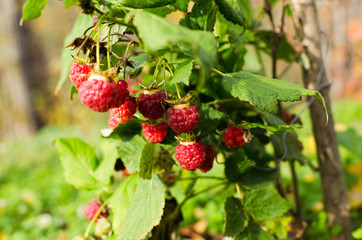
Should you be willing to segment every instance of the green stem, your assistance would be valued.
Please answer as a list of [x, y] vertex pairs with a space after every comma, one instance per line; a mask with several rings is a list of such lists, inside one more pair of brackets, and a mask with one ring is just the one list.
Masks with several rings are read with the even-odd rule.
[[111, 62], [110, 53], [111, 49], [110, 36], [111, 31], [112, 27], [112, 25], [109, 25], [108, 38], [108, 47], [107, 56], [107, 60], [108, 68], [111, 68]]
[[215, 100], [204, 104], [208, 106], [211, 105], [215, 104], [220, 103], [226, 102], [237, 101], [237, 99], [217, 99]]
[[108, 203], [109, 199], [107, 199], [100, 207], [99, 209], [93, 217], [86, 230], [84, 234], [84, 238], [87, 238], [93, 225], [98, 218], [101, 213]]
[[[172, 78], [173, 78], [174, 75], [172, 70], [171, 67], [170, 67], [168, 62], [164, 62], [164, 66], [165, 64], [170, 73]], [[180, 91], [179, 86], [176, 82], [175, 84], [176, 91], [177, 93], [178, 99], [181, 99]]]
[[227, 74], [224, 73], [218, 70], [219, 69], [212, 68], [212, 72], [213, 71], [223, 77], [225, 77]]
[[202, 179], [218, 180], [220, 180], [218, 181], [224, 180], [226, 179], [221, 177], [207, 176], [198, 176], [196, 177], [180, 178], [168, 180], [166, 180], [171, 182], [182, 181], [189, 180]]

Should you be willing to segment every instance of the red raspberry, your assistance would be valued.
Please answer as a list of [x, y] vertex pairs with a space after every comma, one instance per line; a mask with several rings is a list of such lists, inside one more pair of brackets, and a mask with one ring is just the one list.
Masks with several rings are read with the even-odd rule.
[[101, 112], [105, 112], [114, 106], [116, 101], [118, 97], [117, 87], [113, 82], [109, 82], [107, 78], [101, 75], [92, 75], [89, 80], [84, 82], [79, 89], [79, 96], [82, 103], [86, 105], [90, 108], [95, 111]]
[[89, 64], [82, 64], [77, 61], [74, 61], [70, 69], [69, 74], [71, 81], [76, 88], [79, 89], [83, 82], [87, 81], [89, 76], [90, 75], [93, 68], [93, 66]]
[[164, 114], [164, 109], [162, 105], [163, 100], [166, 98], [166, 93], [164, 90], [153, 92], [153, 90], [149, 91], [150, 90], [145, 90], [143, 91], [145, 92], [140, 94], [138, 99], [137, 104], [139, 111], [143, 116], [151, 120], [155, 120], [159, 118], [162, 118]]
[[203, 160], [204, 160], [205, 154], [205, 148], [200, 140], [196, 142], [192, 143], [187, 142], [179, 144], [175, 149], [175, 157], [183, 169], [193, 171], [198, 167], [199, 167]]
[[215, 152], [214, 148], [210, 145], [205, 145], [205, 157], [201, 164], [198, 168], [201, 172], [205, 173], [211, 170], [215, 156]]
[[229, 125], [226, 130], [223, 134], [222, 137], [223, 141], [227, 147], [228, 146], [239, 147], [245, 144], [245, 131], [242, 129], [234, 125]]
[[120, 80], [117, 82], [118, 98], [116, 102], [114, 107], [118, 107], [125, 103], [127, 99], [129, 96], [129, 92], [127, 88], [128, 86], [127, 82], [123, 80]]
[[188, 106], [183, 104], [181, 105], [176, 105], [173, 107], [168, 109], [167, 112], [167, 122], [170, 127], [176, 132], [180, 134], [185, 133], [191, 132], [192, 131], [196, 128], [200, 118], [200, 113], [198, 108], [195, 104]]
[[128, 122], [129, 118], [130, 120], [136, 112], [137, 110], [136, 100], [135, 98], [130, 96], [131, 97], [128, 97], [126, 102], [119, 107], [117, 108], [112, 108], [110, 109], [111, 113], [108, 121], [109, 125], [112, 129], [118, 125], [120, 123], [124, 123]]
[[[99, 200], [95, 199], [94, 199], [87, 203], [87, 204], [84, 211], [85, 211], [85, 216], [86, 214], [87, 219], [91, 221], [98, 211], [99, 210], [102, 203]], [[98, 217], [97, 218], [96, 222], [97, 220], [98, 222], [98, 218], [99, 220], [101, 216], [106, 217], [108, 216], [107, 210], [105, 209], [103, 209]]]
[[151, 142], [158, 143], [163, 141], [167, 135], [168, 131], [168, 125], [164, 122], [161, 123], [157, 125], [152, 125], [144, 123], [142, 123], [143, 133], [148, 142]]

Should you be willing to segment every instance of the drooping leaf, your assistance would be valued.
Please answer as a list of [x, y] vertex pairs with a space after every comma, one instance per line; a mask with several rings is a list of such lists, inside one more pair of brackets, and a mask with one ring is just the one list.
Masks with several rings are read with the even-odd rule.
[[189, 79], [192, 71], [193, 65], [193, 60], [187, 60], [177, 65], [174, 75], [171, 81], [171, 84], [179, 83], [183, 83], [188, 86], [189, 84]]
[[133, 22], [137, 28], [141, 39], [144, 45], [145, 50], [150, 53], [169, 48], [173, 45], [176, 45], [195, 58], [200, 61], [200, 64], [208, 71], [213, 67], [216, 62], [216, 52], [217, 42], [212, 33], [199, 31], [194, 31], [173, 23], [167, 20], [141, 10], [138, 10], [131, 13], [134, 17]]
[[65, 177], [66, 181], [74, 186], [79, 189], [95, 189], [99, 187], [99, 185], [96, 179], [95, 174], [96, 168], [98, 167], [98, 163], [96, 154], [93, 148], [86, 143], [77, 138], [59, 138], [54, 141], [58, 150], [61, 162], [65, 172]]
[[145, 179], [150, 179], [152, 178], [154, 157], [154, 144], [152, 143], [146, 143], [143, 148], [141, 155], [139, 170], [140, 168], [139, 176]]
[[102, 185], [107, 186], [110, 184], [111, 177], [114, 171], [114, 168], [118, 155], [116, 147], [117, 146], [117, 142], [112, 140], [104, 140], [100, 143], [100, 147], [102, 151], [102, 159], [97, 169], [96, 170], [95, 175], [97, 179]]
[[242, 13], [238, 10], [234, 8], [233, 7], [227, 0], [215, 0], [215, 3], [218, 5], [220, 13], [229, 21], [235, 24], [237, 24], [241, 26], [244, 26], [245, 24], [245, 19]]
[[274, 188], [270, 189], [264, 189], [252, 191], [249, 191], [244, 195], [243, 200], [245, 210], [254, 220], [258, 221], [271, 220], [284, 214], [290, 207], [289, 203], [285, 199], [280, 196]]
[[23, 13], [22, 18], [20, 21], [20, 25], [22, 25], [24, 21], [27, 21], [38, 18], [41, 14], [41, 12], [45, 6], [48, 0], [27, 0], [24, 5], [23, 8]]
[[180, 24], [191, 29], [198, 30], [210, 31], [213, 29], [216, 19], [216, 10], [214, 6], [212, 1], [206, 0], [198, 0], [194, 5], [192, 9], [191, 13], [188, 13], [185, 18], [180, 20]]
[[92, 19], [89, 15], [81, 14], [77, 20], [74, 24], [72, 29], [71, 31], [67, 36], [64, 41], [64, 46], [62, 54], [62, 69], [61, 76], [57, 84], [55, 91], [55, 93], [58, 93], [60, 89], [65, 82], [69, 77], [69, 70], [71, 65], [74, 60], [71, 55], [72, 55], [72, 52], [70, 48], [65, 48], [71, 41], [80, 35], [90, 26], [92, 26]]
[[213, 107], [205, 105], [201, 105], [199, 109], [200, 111], [200, 120], [197, 127], [194, 131], [195, 132], [201, 132], [200, 137], [201, 138], [202, 138], [215, 131], [217, 128], [220, 122], [226, 119], [227, 115], [225, 113], [215, 110]]
[[134, 135], [133, 137], [129, 139], [130, 138], [122, 139], [122, 140], [119, 144], [117, 149], [118, 149], [119, 156], [120, 156], [125, 166], [129, 173], [135, 172], [139, 170], [139, 165], [142, 153], [143, 148], [146, 143], [146, 142], [142, 137], [138, 135]]
[[144, 238], [151, 229], [160, 222], [163, 213], [163, 209], [165, 204], [165, 189], [163, 183], [158, 175], [154, 174], [152, 178], [149, 180], [141, 178], [138, 184], [136, 192], [130, 205], [125, 218], [121, 227], [115, 231], [119, 239], [132, 239], [136, 240]]
[[77, 88], [73, 85], [71, 86], [70, 95], [70, 100], [73, 101], [74, 94], [78, 93], [78, 92]]
[[133, 200], [140, 177], [136, 174], [133, 174], [130, 176], [121, 183], [117, 188], [110, 201], [110, 205], [112, 206], [113, 217], [112, 226], [114, 233], [118, 232], [122, 225], [128, 210]]
[[80, 1], [78, 0], [64, 0], [64, 4], [66, 9], [70, 8], [72, 6], [78, 2]]
[[271, 79], [264, 76], [254, 74], [247, 72], [239, 72], [228, 74], [222, 79], [222, 83], [226, 91], [227, 91], [233, 96], [249, 103], [260, 110], [275, 114], [278, 112], [278, 101], [296, 101], [300, 100], [302, 96], [310, 96], [314, 97], [321, 102], [325, 107], [324, 100], [319, 92], [306, 89], [299, 85], [276, 79]]
[[130, 119], [127, 123], [121, 124], [120, 124], [115, 128], [111, 131], [103, 132], [103, 137], [110, 138], [118, 139], [121, 138], [129, 138], [136, 134], [140, 133], [141, 129], [142, 129], [140, 121], [136, 119]]
[[225, 216], [224, 235], [226, 236], [233, 237], [237, 236], [240, 232], [244, 230], [247, 221], [245, 216], [243, 210], [240, 199], [231, 196], [226, 199], [224, 206]]
[[238, 182], [244, 173], [250, 168], [256, 165], [255, 164], [255, 163], [249, 160], [242, 150], [238, 150], [230, 157], [226, 160], [225, 165], [225, 174], [230, 181], [234, 182]]
[[261, 229], [256, 223], [252, 222], [250, 222], [247, 227], [240, 235], [236, 237], [236, 240], [275, 240], [275, 238], [269, 233]]

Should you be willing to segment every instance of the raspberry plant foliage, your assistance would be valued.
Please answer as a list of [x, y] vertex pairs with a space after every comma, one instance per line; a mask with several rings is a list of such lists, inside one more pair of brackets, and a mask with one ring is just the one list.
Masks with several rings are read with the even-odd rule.
[[[106, 217], [113, 227], [101, 235], [118, 239], [170, 239], [182, 220], [182, 208], [188, 200], [208, 192], [212, 196], [217, 188], [226, 194], [224, 201], [224, 235], [238, 239], [263, 239], [286, 238], [288, 233], [285, 220], [294, 217], [290, 205], [276, 190], [275, 184], [278, 177], [278, 170], [269, 167], [277, 162], [283, 148], [281, 132], [289, 130], [286, 161], [303, 161], [296, 134], [292, 131], [300, 125], [287, 125], [275, 115], [278, 111], [278, 101], [298, 101], [304, 96], [313, 96], [323, 104], [323, 99], [319, 93], [289, 82], [270, 78], [243, 70], [247, 51], [246, 45], [258, 47], [263, 41], [260, 28], [251, 15], [250, 5], [245, 1], [209, 0], [170, 0], [166, 1], [152, 0], [63, 0], [66, 8], [76, 5], [83, 11], [66, 40], [63, 56], [63, 72], [57, 90], [67, 81], [70, 65], [79, 59], [92, 67], [95, 74], [107, 75], [104, 85], [115, 85], [123, 80], [128, 81], [128, 89], [137, 100], [138, 105], [142, 110], [130, 115], [126, 121], [119, 121], [111, 124], [111, 129], [103, 129], [99, 147], [101, 154], [96, 155], [96, 150], [80, 139], [60, 138], [55, 141], [65, 173], [65, 179], [76, 188], [94, 192], [95, 197], [100, 198], [110, 214]], [[161, 122], [167, 123], [169, 119], [167, 112], [180, 102], [197, 107], [200, 114], [189, 130], [178, 133], [169, 128], [166, 137], [159, 143], [148, 142], [142, 133], [142, 124], [156, 125]], [[224, 145], [222, 136], [228, 125], [237, 125], [249, 139], [236, 147]], [[188, 170], [182, 169], [174, 155], [177, 147], [177, 156], [184, 161], [193, 150], [184, 153], [184, 148], [196, 141], [201, 151], [200, 157]], [[47, 1], [28, 1], [24, 5], [22, 22], [39, 16]], [[154, 108], [154, 103], [143, 100], [155, 94], [152, 85], [166, 95], [157, 103], [160, 110], [156, 115], [146, 111]], [[100, 111], [119, 107], [118, 95], [107, 95], [107, 106]], [[115, 174], [114, 168], [117, 160], [122, 161], [130, 176]], [[166, 15], [178, 11], [184, 15], [177, 24], [165, 19]], [[196, 183], [207, 180], [219, 183], [200, 190]], [[93, 220], [83, 235], [86, 240], [92, 234]], [[71, 88], [71, 100], [78, 90], [81, 86]], [[129, 88], [140, 79], [142, 88]], [[91, 81], [86, 80], [85, 88], [94, 90]], [[266, 147], [270, 142], [276, 153], [269, 153]], [[91, 92], [97, 95], [100, 101], [104, 101], [102, 92]], [[201, 166], [207, 153], [208, 167]], [[282, 227], [277, 227], [269, 222], [274, 221]], [[180, 142], [187, 144], [180, 148]]]

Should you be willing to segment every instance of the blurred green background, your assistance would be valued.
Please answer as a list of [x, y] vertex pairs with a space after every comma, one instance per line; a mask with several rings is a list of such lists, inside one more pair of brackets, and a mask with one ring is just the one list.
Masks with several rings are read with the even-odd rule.
[[[65, 11], [61, 1], [49, 1], [40, 19], [25, 23], [23, 29], [18, 26], [23, 1], [0, 0], [0, 15], [8, 16], [0, 33], [0, 50], [3, 54], [0, 58], [0, 164], [0, 240], [51, 239], [63, 240], [70, 239], [84, 232], [89, 222], [84, 216], [83, 209], [86, 203], [95, 196], [89, 192], [76, 190], [64, 181], [63, 170], [52, 142], [56, 137], [79, 137], [96, 148], [100, 135], [100, 129], [107, 128], [108, 113], [96, 113], [81, 105], [77, 96], [72, 102], [69, 100], [70, 80], [57, 95], [53, 93], [61, 70], [61, 55], [64, 38], [79, 14], [77, 7]], [[322, 24], [331, 42], [327, 62], [327, 69], [330, 80], [334, 82], [332, 89], [333, 109], [340, 146], [340, 151], [345, 170], [348, 195], [352, 208], [353, 224], [355, 228], [361, 227], [362, 223], [362, 59], [362, 31], [360, 27], [362, 22], [358, 1], [350, 1], [336, 10], [336, 1], [322, 2], [318, 4]], [[207, 231], [211, 239], [222, 239], [223, 221], [223, 196], [228, 194], [227, 190], [217, 196], [204, 194], [188, 202], [183, 208], [184, 219], [181, 231], [195, 239], [205, 239], [198, 235]], [[326, 239], [326, 215], [324, 211], [319, 176], [307, 166], [297, 165], [298, 177], [304, 217], [308, 222], [307, 239]], [[308, 110], [302, 114], [303, 129], [296, 130], [304, 146], [303, 154], [317, 167], [316, 152]], [[283, 79], [300, 83], [301, 75], [298, 64], [293, 64]], [[246, 68], [254, 71], [261, 70], [255, 55], [250, 49], [247, 59]], [[288, 164], [283, 162], [281, 169], [286, 188], [291, 187], [291, 178]], [[298, 113], [306, 102], [285, 105], [291, 113]], [[198, 187], [202, 188], [215, 184], [208, 180], [198, 181]], [[223, 166], [217, 166], [208, 174], [213, 175], [222, 174]], [[265, 67], [269, 69], [270, 58], [263, 56]], [[341, 21], [335, 11], [349, 15]], [[279, 72], [288, 64], [281, 62]], [[264, 1], [252, 1], [257, 7]], [[292, 195], [286, 197], [292, 202]], [[332, 21], [334, 27], [327, 25]]]

